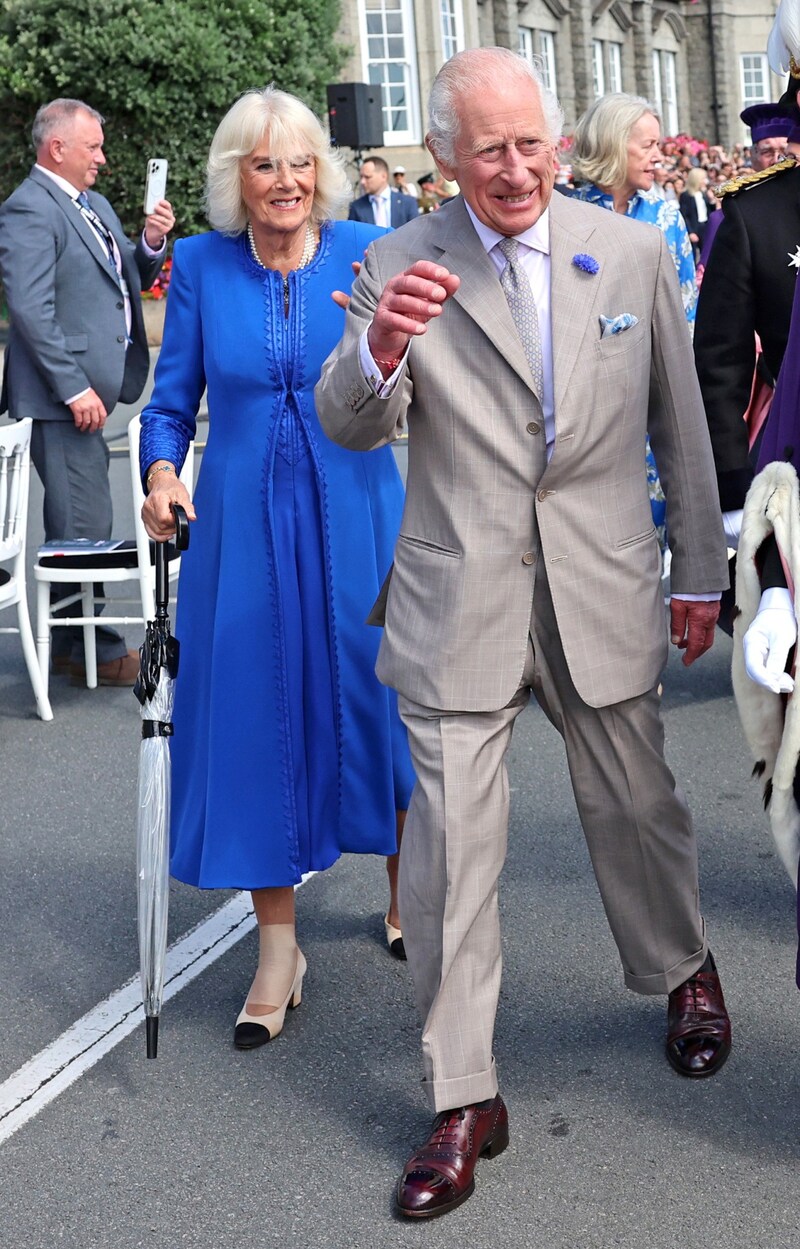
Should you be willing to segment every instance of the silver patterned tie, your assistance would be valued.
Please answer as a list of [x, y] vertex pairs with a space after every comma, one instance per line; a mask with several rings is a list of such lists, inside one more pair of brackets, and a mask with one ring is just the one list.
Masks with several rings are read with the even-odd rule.
[[544, 379], [542, 350], [537, 308], [528, 277], [518, 258], [518, 241], [512, 238], [505, 238], [498, 245], [507, 262], [500, 276], [500, 282], [507, 299], [532, 375], [536, 393], [541, 401], [544, 393]]

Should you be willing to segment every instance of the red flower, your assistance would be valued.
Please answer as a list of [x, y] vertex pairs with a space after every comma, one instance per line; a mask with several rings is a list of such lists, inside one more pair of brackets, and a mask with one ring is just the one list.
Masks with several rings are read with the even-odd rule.
[[150, 289], [146, 291], [141, 292], [143, 299], [149, 299], [160, 300], [166, 297], [170, 281], [172, 265], [172, 258], [170, 257], [164, 264]]

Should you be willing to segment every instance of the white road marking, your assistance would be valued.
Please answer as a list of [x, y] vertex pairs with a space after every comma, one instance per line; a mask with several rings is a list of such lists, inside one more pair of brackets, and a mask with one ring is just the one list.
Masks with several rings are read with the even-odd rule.
[[[137, 975], [78, 1020], [59, 1037], [0, 1084], [0, 1143], [6, 1140], [64, 1091], [144, 1021], [139, 975]], [[167, 952], [163, 1001], [169, 1000], [250, 931], [256, 924], [249, 893], [241, 892], [173, 944]]]

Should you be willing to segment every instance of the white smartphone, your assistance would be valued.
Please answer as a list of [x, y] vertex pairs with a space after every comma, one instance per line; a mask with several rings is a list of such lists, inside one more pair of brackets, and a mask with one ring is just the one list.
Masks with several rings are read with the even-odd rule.
[[145, 216], [149, 216], [154, 210], [158, 202], [166, 197], [168, 163], [167, 159], [150, 159], [147, 163], [146, 186], [145, 190], [144, 211]]

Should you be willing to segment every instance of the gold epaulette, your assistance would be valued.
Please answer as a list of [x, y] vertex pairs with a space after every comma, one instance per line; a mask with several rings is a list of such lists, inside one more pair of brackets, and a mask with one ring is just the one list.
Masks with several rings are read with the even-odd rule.
[[762, 170], [757, 171], [749, 170], [737, 175], [715, 190], [716, 197], [720, 198], [739, 191], [748, 189], [778, 174], [796, 166], [797, 162], [794, 156], [788, 156]]

